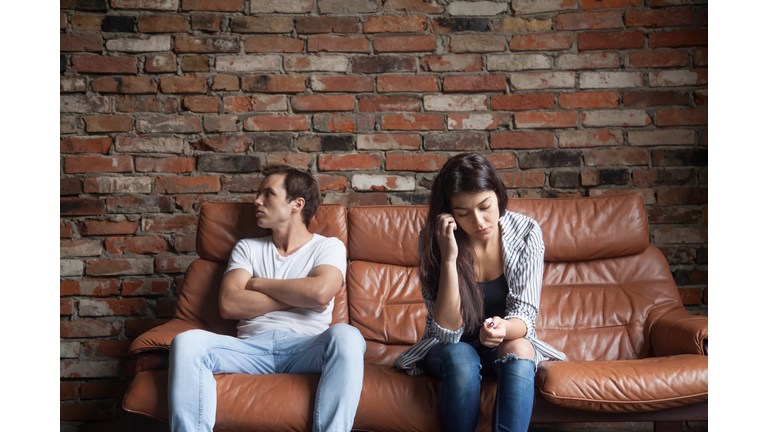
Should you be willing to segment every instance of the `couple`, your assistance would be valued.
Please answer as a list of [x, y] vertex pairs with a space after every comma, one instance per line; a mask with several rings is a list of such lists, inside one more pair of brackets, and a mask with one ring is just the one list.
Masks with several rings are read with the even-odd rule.
[[[443, 431], [476, 431], [479, 423], [480, 380], [485, 374], [499, 378], [492, 422], [493, 430], [527, 431], [533, 405], [535, 365], [544, 360], [563, 360], [566, 356], [535, 337], [534, 322], [537, 316], [543, 271], [544, 244], [538, 223], [526, 216], [506, 211], [507, 195], [502, 180], [487, 160], [478, 154], [460, 154], [449, 159], [433, 182], [426, 225], [419, 238], [419, 276], [428, 313], [423, 339], [396, 358], [395, 365], [414, 375], [424, 372], [441, 380], [440, 417]], [[272, 230], [272, 236], [241, 240], [234, 248], [220, 288], [219, 303], [223, 318], [239, 320], [237, 338], [194, 329], [176, 336], [171, 346], [169, 385], [170, 426], [172, 431], [212, 431], [216, 409], [216, 374], [321, 373], [313, 416], [313, 431], [351, 431], [362, 387], [365, 342], [356, 328], [342, 323], [329, 327], [334, 297], [343, 286], [346, 269], [346, 251], [342, 241], [310, 233], [307, 228], [321, 201], [318, 185], [309, 173], [285, 166], [266, 167], [255, 204], [258, 226]]]

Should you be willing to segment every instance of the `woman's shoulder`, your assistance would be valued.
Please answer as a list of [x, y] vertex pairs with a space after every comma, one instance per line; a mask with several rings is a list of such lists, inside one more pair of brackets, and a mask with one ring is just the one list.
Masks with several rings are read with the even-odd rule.
[[525, 215], [507, 210], [499, 220], [502, 228], [502, 237], [504, 242], [512, 246], [520, 248], [533, 246], [537, 248], [544, 248], [542, 231], [537, 221]]

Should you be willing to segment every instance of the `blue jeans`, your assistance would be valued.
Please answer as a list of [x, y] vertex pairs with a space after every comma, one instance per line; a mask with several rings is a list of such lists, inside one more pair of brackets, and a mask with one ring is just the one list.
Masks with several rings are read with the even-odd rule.
[[417, 367], [429, 375], [441, 379], [441, 385], [439, 403], [440, 417], [443, 431], [476, 432], [479, 424], [481, 377], [491, 375], [498, 377], [498, 382], [492, 418], [492, 431], [517, 432], [527, 431], [533, 407], [535, 363], [532, 359], [520, 358], [514, 355], [509, 355], [504, 359], [498, 359], [498, 348], [489, 348], [476, 341], [471, 344], [464, 342], [446, 345], [439, 343], [433, 346], [424, 359], [416, 363]]
[[299, 373], [321, 373], [316, 395], [313, 419], [313, 432], [333, 431], [340, 432], [349, 432], [352, 427], [362, 388], [363, 376], [363, 357], [366, 345], [358, 330], [346, 324], [336, 324], [319, 335], [309, 336], [278, 330], [261, 333], [247, 339], [240, 339], [200, 330], [191, 330], [176, 336], [171, 345], [168, 388], [171, 432], [193, 432], [212, 431], [215, 421], [217, 394], [214, 374], [244, 373], [252, 374]]

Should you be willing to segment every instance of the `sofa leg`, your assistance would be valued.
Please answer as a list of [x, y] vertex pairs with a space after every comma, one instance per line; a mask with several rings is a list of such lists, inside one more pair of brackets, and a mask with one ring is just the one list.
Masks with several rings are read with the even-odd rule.
[[682, 421], [655, 421], [654, 424], [654, 432], [682, 432]]

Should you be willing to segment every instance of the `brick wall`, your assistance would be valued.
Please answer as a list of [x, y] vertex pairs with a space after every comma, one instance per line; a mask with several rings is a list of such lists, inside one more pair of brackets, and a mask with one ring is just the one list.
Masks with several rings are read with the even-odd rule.
[[132, 339], [172, 316], [174, 293], [187, 266], [195, 259], [196, 214], [202, 201], [252, 202], [260, 168], [271, 162], [284, 162], [316, 172], [326, 204], [425, 204], [434, 174], [450, 155], [471, 150], [485, 154], [500, 172], [512, 197], [604, 196], [631, 190], [641, 194], [647, 205], [652, 243], [665, 252], [685, 303], [692, 313], [707, 314], [707, 0], [521, 0], [489, 2], [388, 0], [61, 0], [60, 170], [61, 186], [61, 430], [117, 430], [128, 417], [118, 408], [136, 363], [125, 355]]

